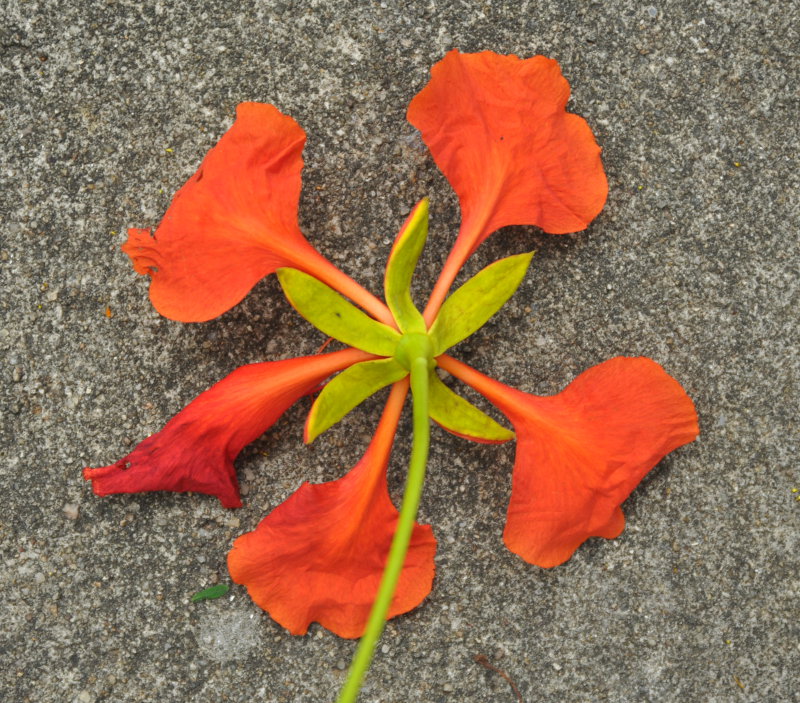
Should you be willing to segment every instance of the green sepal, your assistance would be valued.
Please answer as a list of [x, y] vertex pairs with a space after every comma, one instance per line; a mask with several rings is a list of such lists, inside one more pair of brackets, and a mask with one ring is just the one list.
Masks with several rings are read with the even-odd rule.
[[309, 444], [320, 434], [339, 421], [354, 408], [378, 390], [407, 376], [409, 372], [392, 358], [361, 362], [349, 367], [336, 376], [324, 387], [312, 406], [306, 423], [304, 441]]
[[415, 206], [400, 231], [388, 259], [384, 282], [386, 301], [401, 332], [426, 332], [426, 327], [423, 317], [414, 304], [410, 292], [410, 286], [417, 262], [427, 239], [428, 227], [428, 199], [424, 198]]
[[225, 595], [229, 590], [229, 585], [225, 584], [218, 584], [197, 592], [191, 596], [191, 602], [196, 602], [204, 600], [209, 600], [219, 598]]
[[333, 289], [312, 276], [293, 268], [278, 268], [276, 274], [288, 300], [301, 316], [325, 334], [353, 347], [381, 356], [392, 356], [400, 336], [396, 330], [375, 320], [349, 302]]
[[452, 391], [442, 380], [434, 370], [430, 375], [429, 398], [429, 413], [431, 418], [445, 429], [457, 435], [477, 442], [490, 443], [501, 443], [514, 439], [515, 435], [512, 431], [502, 426], [461, 396]]
[[434, 350], [434, 355], [438, 356], [452, 346], [468, 337], [483, 326], [503, 305], [514, 293], [523, 279], [534, 252], [530, 252], [501, 259], [489, 265], [465, 283], [446, 299], [429, 331]]

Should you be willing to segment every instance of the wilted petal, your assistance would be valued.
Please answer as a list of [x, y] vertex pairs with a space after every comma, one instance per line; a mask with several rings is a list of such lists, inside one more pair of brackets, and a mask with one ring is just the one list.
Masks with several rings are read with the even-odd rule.
[[588, 537], [616, 538], [625, 526], [620, 506], [642, 479], [667, 453], [695, 439], [699, 432], [694, 405], [681, 386], [655, 362], [646, 358], [617, 357], [584, 371], [558, 395], [542, 397], [514, 390], [445, 355], [438, 359], [439, 365], [486, 396], [514, 425], [518, 443], [515, 462], [512, 492], [504, 538], [507, 546], [525, 560], [546, 568], [564, 563]]
[[[362, 459], [343, 478], [323, 484], [304, 483], [296, 492], [264, 518], [255, 530], [238, 538], [228, 556], [229, 571], [234, 581], [246, 585], [252, 599], [292, 634], [305, 634], [310, 623], [315, 621], [342, 637], [361, 637], [378, 588], [398, 519], [398, 513], [388, 496], [386, 473], [392, 443], [408, 385], [407, 380], [395, 384], [373, 440]], [[419, 605], [430, 591], [434, 574], [435, 539], [430, 526], [415, 525], [406, 560], [389, 613], [389, 618], [408, 611]]]
[[177, 193], [153, 237], [147, 230], [131, 229], [123, 249], [130, 257], [137, 272], [152, 276], [150, 295], [153, 305], [164, 316], [185, 322], [208, 321], [236, 305], [261, 278], [283, 266], [298, 268], [316, 276], [377, 315], [387, 316], [385, 306], [332, 265], [311, 246], [299, 229], [297, 215], [303, 164], [302, 153], [306, 135], [296, 121], [269, 104], [243, 103], [238, 106], [236, 121], [206, 156], [199, 169]]
[[162, 430], [144, 440], [129, 454], [110, 466], [84, 469], [84, 477], [92, 482], [92, 488], [97, 495], [167, 490], [180, 492], [191, 491], [217, 496], [225, 508], [241, 507], [233, 461], [243, 447], [264, 433], [296, 400], [312, 391], [326, 378], [335, 372], [371, 357], [360, 350], [348, 349], [330, 354], [248, 365], [241, 367], [200, 395], [168, 422]]

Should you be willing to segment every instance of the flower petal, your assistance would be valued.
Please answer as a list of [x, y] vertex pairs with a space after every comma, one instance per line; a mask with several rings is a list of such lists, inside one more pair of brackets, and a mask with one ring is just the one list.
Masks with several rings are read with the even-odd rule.
[[236, 305], [259, 280], [281, 266], [291, 266], [316, 276], [374, 313], [390, 319], [385, 306], [320, 255], [303, 236], [297, 222], [305, 132], [294, 120], [269, 104], [243, 103], [238, 106], [236, 121], [206, 156], [199, 169], [178, 192], [153, 237], [143, 229], [131, 229], [123, 249], [130, 257], [137, 272], [152, 276], [150, 295], [153, 305], [164, 316], [185, 322], [208, 321]]
[[[382, 574], [399, 515], [389, 497], [386, 481], [386, 471], [392, 443], [408, 386], [405, 379], [394, 386], [373, 439], [363, 458], [344, 477], [331, 482], [313, 485], [306, 483], [261, 521], [256, 530], [237, 538], [228, 557], [229, 570], [233, 581], [246, 585], [252, 599], [292, 634], [305, 634], [310, 623], [315, 621], [342, 637], [357, 638], [363, 633]], [[434, 574], [435, 539], [430, 526], [416, 525], [400, 579], [389, 613], [393, 617], [417, 607], [430, 591]]]
[[419, 129], [436, 162], [458, 195], [463, 218], [458, 238], [425, 315], [429, 324], [465, 260], [489, 234], [506, 225], [535, 225], [550, 233], [559, 234], [584, 230], [603, 207], [607, 194], [607, 182], [600, 158], [600, 150], [587, 123], [581, 117], [564, 111], [571, 90], [556, 61], [540, 56], [523, 60], [513, 55], [505, 56], [488, 51], [463, 55], [455, 48], [431, 69], [431, 80], [411, 102], [406, 117]]
[[694, 405], [678, 382], [651, 359], [616, 357], [584, 371], [558, 395], [542, 397], [514, 390], [445, 355], [438, 358], [439, 365], [480, 392], [508, 416], [515, 428], [518, 443], [514, 471], [512, 492], [504, 538], [507, 546], [525, 560], [546, 568], [565, 562], [588, 537], [614, 538], [625, 528], [620, 506], [649, 470], [671, 451], [697, 438], [699, 431]]
[[312, 391], [330, 374], [371, 357], [360, 350], [347, 349], [335, 353], [243, 366], [200, 395], [168, 422], [162, 430], [144, 440], [128, 455], [108, 467], [84, 469], [84, 478], [92, 481], [92, 488], [97, 495], [165, 490], [182, 492], [191, 491], [217, 496], [225, 508], [241, 507], [233, 461], [243, 447], [264, 433], [296, 400]]

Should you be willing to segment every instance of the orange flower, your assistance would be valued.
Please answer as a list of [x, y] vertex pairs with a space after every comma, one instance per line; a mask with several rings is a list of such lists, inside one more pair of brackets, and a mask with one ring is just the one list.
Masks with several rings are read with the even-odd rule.
[[[110, 466], [83, 471], [97, 495], [158, 490], [192, 491], [216, 495], [225, 507], [241, 506], [233, 461], [242, 448], [269, 428], [288, 407], [336, 372], [343, 371], [322, 393], [312, 414], [317, 432], [337, 421], [369, 391], [394, 384], [375, 435], [361, 460], [343, 478], [316, 486], [306, 483], [235, 543], [228, 560], [231, 578], [247, 587], [253, 599], [293, 634], [303, 634], [313, 620], [346, 638], [363, 633], [399, 518], [387, 492], [386, 471], [398, 420], [408, 389], [409, 349], [417, 349], [426, 406], [431, 417], [455, 434], [480, 441], [506, 441], [514, 436], [427, 373], [433, 362], [486, 396], [512, 422], [518, 444], [504, 542], [528, 562], [549, 567], [565, 562], [589, 536], [616, 537], [625, 526], [620, 504], [664, 455], [698, 436], [695, 408], [681, 386], [653, 360], [617, 357], [585, 371], [559, 394], [543, 398], [511, 389], [441, 352], [478, 330], [512, 293], [530, 263], [530, 254], [510, 257], [487, 267], [441, 306], [463, 262], [495, 229], [512, 224], [531, 224], [555, 234], [584, 230], [604, 205], [608, 188], [597, 145], [585, 120], [564, 111], [570, 90], [555, 61], [539, 56], [527, 60], [486, 52], [465, 55], [454, 50], [433, 68], [430, 82], [413, 100], [407, 112], [458, 195], [463, 215], [460, 230], [422, 318], [408, 290], [427, 231], [427, 200], [412, 211], [392, 251], [385, 283], [390, 308], [317, 253], [296, 224], [305, 134], [296, 122], [270, 105], [243, 102], [233, 125], [177, 194], [154, 235], [132, 228], [124, 248], [139, 273], [151, 275], [150, 300], [163, 315], [183, 321], [208, 321], [237, 304], [257, 281], [278, 269], [287, 296], [302, 315], [353, 349], [242, 367], [205, 392], [128, 455]], [[412, 532], [409, 548], [389, 611], [389, 617], [414, 609], [431, 590], [436, 544], [431, 528], [413, 523], [413, 516], [403, 523]], [[334, 290], [361, 306], [373, 319], [344, 302]], [[420, 424], [427, 436], [425, 410]]]

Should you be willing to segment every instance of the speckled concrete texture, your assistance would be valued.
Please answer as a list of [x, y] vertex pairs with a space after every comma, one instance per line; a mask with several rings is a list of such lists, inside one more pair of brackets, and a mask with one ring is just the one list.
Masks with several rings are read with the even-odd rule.
[[[515, 298], [485, 329], [455, 349], [457, 357], [524, 391], [556, 393], [583, 369], [619, 354], [652, 356], [681, 382], [698, 405], [703, 436], [662, 461], [624, 506], [629, 526], [618, 541], [590, 540], [565, 566], [542, 571], [506, 551], [501, 539], [514, 447], [473, 445], [436, 430], [421, 515], [439, 538], [435, 590], [419, 609], [390, 623], [361, 700], [370, 703], [516, 702], [508, 681], [473, 660], [481, 654], [515, 681], [525, 702], [800, 702], [798, 395], [797, 319], [798, 301], [798, 3], [693, 1], [397, 2], [4, 0], [0, 9], [0, 243], [2, 384], [0, 635], [0, 700], [12, 702], [256, 701], [331, 702], [355, 647], [314, 625], [306, 637], [291, 637], [234, 587], [226, 599], [190, 604], [189, 594], [216, 581], [228, 582], [224, 556], [234, 539], [305, 481], [334, 479], [357, 460], [376, 422], [379, 399], [367, 403], [310, 448], [301, 443], [304, 400], [237, 460], [246, 507], [225, 512], [212, 497], [163, 494], [96, 498], [81, 477], [82, 466], [114, 462], [212, 383], [243, 363], [312, 353], [324, 340], [286, 304], [273, 277], [259, 284], [241, 305], [211, 323], [187, 325], [161, 319], [148, 304], [147, 285], [119, 250], [127, 226], [154, 227], [177, 189], [231, 122], [238, 101], [269, 101], [296, 118], [309, 134], [300, 221], [310, 240], [339, 266], [377, 293], [392, 238], [408, 211], [425, 194], [432, 198], [432, 232], [417, 282], [421, 299], [431, 287], [458, 226], [458, 203], [404, 114], [409, 100], [426, 83], [429, 67], [451, 47], [556, 57], [574, 88], [569, 108], [585, 117], [597, 134], [610, 182], [608, 206], [586, 233], [553, 238], [531, 228], [511, 228], [491, 238], [469, 263], [465, 276], [500, 256], [536, 248], [535, 264]], [[410, 432], [406, 415], [391, 470], [392, 495], [400, 495]]]

